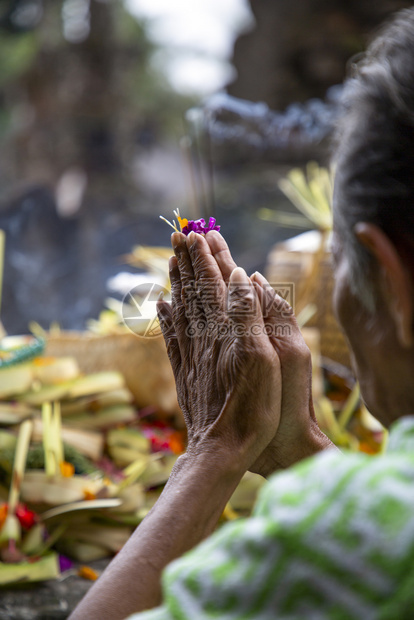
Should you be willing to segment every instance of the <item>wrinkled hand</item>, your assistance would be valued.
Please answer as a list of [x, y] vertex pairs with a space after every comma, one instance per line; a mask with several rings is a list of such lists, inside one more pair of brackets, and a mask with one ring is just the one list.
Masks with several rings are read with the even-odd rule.
[[[280, 361], [282, 377], [282, 398], [280, 422], [276, 432], [271, 441], [250, 470], [265, 476], [279, 469], [286, 468], [300, 460], [332, 445], [325, 435], [320, 431], [315, 418], [312, 399], [312, 376], [311, 355], [301, 333], [291, 306], [277, 294], [262, 275], [255, 273], [251, 278], [259, 298], [268, 337]], [[224, 238], [218, 232], [214, 231], [205, 236], [212, 254], [216, 260], [224, 280], [228, 281], [232, 270], [236, 267]]]
[[311, 353], [303, 338], [291, 306], [278, 295], [262, 275], [256, 272], [251, 278], [260, 299], [269, 338], [280, 359], [282, 376], [282, 401], [281, 418], [277, 433], [255, 465], [255, 471], [266, 476], [279, 469], [285, 468], [332, 445], [329, 439], [319, 430], [314, 411], [312, 397], [312, 366]]
[[280, 419], [281, 387], [280, 363], [276, 352], [265, 332], [263, 318], [254, 286], [243, 270], [238, 268], [228, 273], [228, 286], [205, 238], [192, 232], [186, 239], [181, 233], [173, 233], [172, 240], [175, 256], [170, 259], [170, 275], [172, 291], [172, 303], [158, 302], [158, 313], [176, 383], [178, 399], [188, 430], [188, 452], [192, 454], [209, 451], [214, 459], [215, 454], [230, 453], [247, 469], [256, 460], [276, 434]]

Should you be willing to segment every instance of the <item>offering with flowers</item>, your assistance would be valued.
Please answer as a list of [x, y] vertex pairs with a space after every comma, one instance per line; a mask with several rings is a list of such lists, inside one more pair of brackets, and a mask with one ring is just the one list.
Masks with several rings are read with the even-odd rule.
[[171, 222], [162, 216], [159, 217], [164, 221], [176, 232], [180, 232], [187, 236], [190, 232], [194, 232], [203, 235], [207, 234], [207, 232], [214, 230], [220, 231], [220, 225], [217, 225], [214, 217], [209, 217], [209, 222], [207, 225], [204, 217], [196, 220], [189, 220], [180, 216], [179, 209], [173, 211], [174, 214], [178, 221], [178, 225], [175, 220]]

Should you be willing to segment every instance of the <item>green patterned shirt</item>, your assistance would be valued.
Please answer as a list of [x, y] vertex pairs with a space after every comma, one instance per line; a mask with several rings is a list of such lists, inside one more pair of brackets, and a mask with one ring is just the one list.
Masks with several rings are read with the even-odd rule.
[[202, 620], [206, 619], [235, 620], [324, 620], [414, 620], [414, 417], [403, 418], [393, 425], [386, 455], [374, 457], [358, 453], [344, 453], [328, 450], [272, 477], [262, 489], [252, 517], [227, 524], [196, 548], [168, 566], [163, 575], [164, 606], [131, 616], [129, 620]]

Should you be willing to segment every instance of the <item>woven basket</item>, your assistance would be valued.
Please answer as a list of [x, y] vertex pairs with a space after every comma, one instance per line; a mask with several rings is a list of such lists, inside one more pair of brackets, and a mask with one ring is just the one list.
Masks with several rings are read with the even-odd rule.
[[76, 358], [81, 371], [86, 374], [102, 371], [113, 370], [119, 371], [124, 375], [126, 383], [139, 407], [153, 406], [162, 411], [173, 414], [179, 413], [174, 379], [162, 337], [148, 339], [140, 338], [131, 333], [123, 333], [111, 335], [98, 335], [85, 332], [62, 332], [56, 335], [51, 334], [48, 338], [45, 355], [50, 356], [70, 356]]
[[334, 283], [330, 254], [326, 249], [315, 251], [291, 251], [287, 249], [288, 244], [280, 243], [275, 246], [269, 255], [266, 270], [266, 276], [270, 283], [293, 283], [295, 292], [294, 305], [295, 314], [298, 315], [307, 304], [315, 304], [317, 311], [307, 323], [305, 327], [317, 327], [320, 332], [320, 343], [321, 355], [350, 368], [350, 360], [349, 349], [341, 329], [333, 313], [332, 298]]

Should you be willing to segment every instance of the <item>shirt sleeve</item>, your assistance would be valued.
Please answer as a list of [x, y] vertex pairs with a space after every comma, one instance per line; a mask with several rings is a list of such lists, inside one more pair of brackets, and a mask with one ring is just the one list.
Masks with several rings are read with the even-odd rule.
[[[272, 618], [296, 620], [300, 618], [370, 620], [394, 617], [409, 619], [414, 601], [414, 566], [412, 560], [414, 549], [414, 452], [394, 452], [386, 456], [374, 457], [362, 454], [343, 454], [329, 450], [273, 477], [263, 488], [252, 518], [229, 523], [196, 548], [168, 566], [163, 575], [164, 607], [159, 609], [160, 616], [137, 615], [134, 620], [205, 620], [209, 619], [241, 620], [255, 620]], [[408, 446], [400, 427], [401, 445]], [[414, 428], [414, 419], [409, 430]]]

